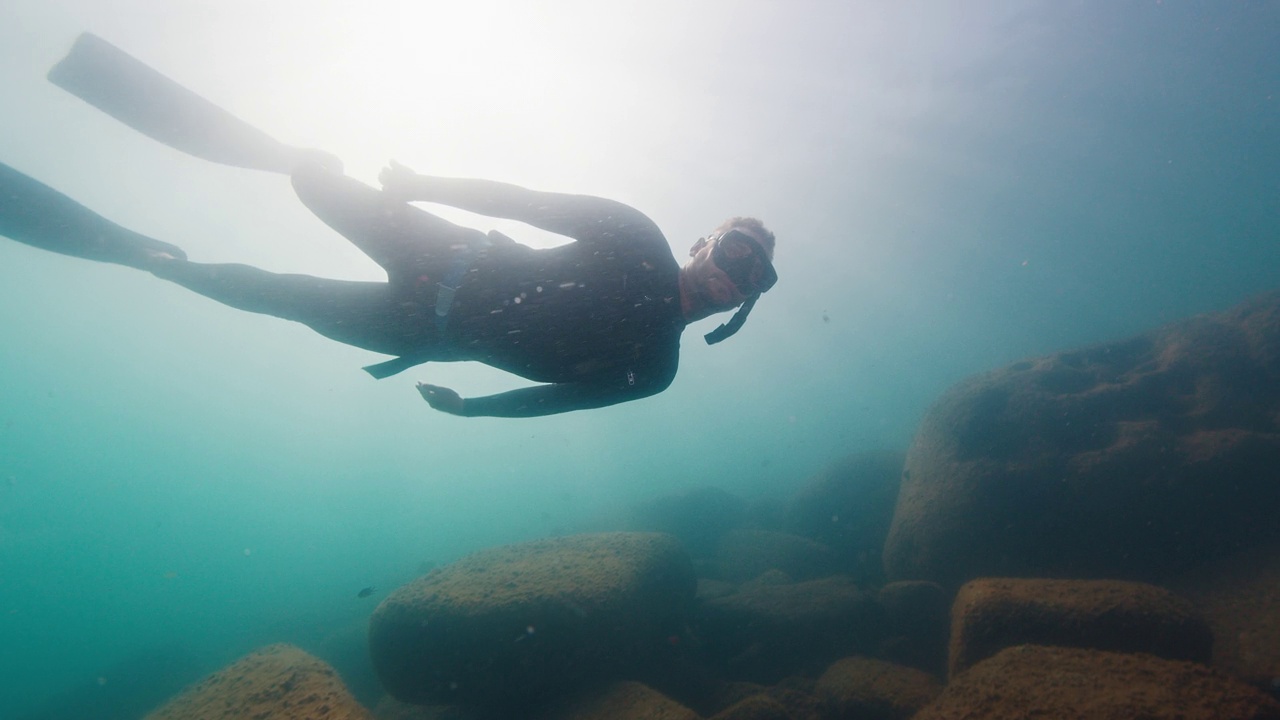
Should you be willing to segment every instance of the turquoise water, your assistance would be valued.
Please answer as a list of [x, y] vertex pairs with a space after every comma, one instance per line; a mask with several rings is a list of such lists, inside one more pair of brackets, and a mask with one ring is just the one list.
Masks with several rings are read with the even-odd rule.
[[[658, 397], [595, 411], [524, 421], [451, 418], [429, 410], [412, 385], [426, 379], [475, 396], [524, 384], [487, 368], [429, 365], [377, 383], [358, 369], [383, 358], [332, 343], [295, 324], [233, 311], [141, 273], [0, 243], [0, 718], [18, 717], [75, 697], [128, 685], [130, 659], [168, 653], [196, 676], [266, 643], [285, 639], [338, 659], [351, 652], [378, 597], [430, 566], [490, 545], [596, 526], [634, 501], [710, 483], [746, 496], [787, 494], [829, 461], [854, 451], [905, 448], [930, 401], [959, 378], [1021, 358], [1122, 337], [1195, 313], [1223, 309], [1280, 281], [1280, 5], [1273, 3], [986, 2], [979, 11], [927, 2], [853, 8], [826, 2], [549, 2], [537, 9], [494, 1], [440, 6], [225, 2], [15, 0], [0, 25], [0, 158], [126, 226], [182, 245], [194, 259], [353, 279], [377, 278], [377, 268], [305, 212], [283, 178], [204, 163], [145, 139], [49, 84], [43, 76], [83, 30], [99, 34], [283, 140], [336, 151], [352, 175], [371, 183], [390, 156], [428, 173], [495, 178], [541, 189], [608, 195], [644, 210], [664, 229], [677, 257], [727, 215], [757, 214], [777, 233], [779, 282], [733, 340], [709, 349], [698, 338], [723, 318], [691, 327], [675, 385]], [[556, 240], [515, 227], [495, 225], [532, 245]]]

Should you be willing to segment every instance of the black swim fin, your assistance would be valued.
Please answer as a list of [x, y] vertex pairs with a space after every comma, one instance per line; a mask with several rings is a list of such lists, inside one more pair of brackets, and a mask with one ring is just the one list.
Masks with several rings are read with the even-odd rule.
[[110, 221], [54, 189], [0, 162], [0, 234], [35, 247], [71, 256], [147, 269], [157, 256], [167, 256], [186, 260], [186, 254], [178, 247], [137, 233]]
[[147, 136], [190, 155], [226, 165], [290, 174], [308, 151], [283, 144], [92, 33], [82, 33], [66, 57], [47, 73], [50, 81]]

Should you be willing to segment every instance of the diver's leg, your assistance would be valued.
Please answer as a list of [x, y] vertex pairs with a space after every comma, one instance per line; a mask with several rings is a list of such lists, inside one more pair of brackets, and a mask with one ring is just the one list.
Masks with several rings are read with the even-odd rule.
[[387, 271], [393, 284], [411, 280], [422, 274], [433, 275], [447, 268], [457, 250], [484, 239], [484, 232], [458, 225], [404, 202], [392, 200], [379, 191], [346, 176], [310, 163], [292, 175], [294, 188], [302, 202], [326, 224], [343, 235]]
[[41, 249], [91, 260], [145, 268], [157, 257], [186, 258], [185, 253], [176, 246], [138, 234], [114, 223], [52, 188], [4, 164], [0, 164], [0, 234]]
[[156, 276], [173, 282], [230, 307], [303, 323], [325, 337], [360, 348], [391, 355], [422, 354], [436, 340], [432, 308], [408, 298], [394, 296], [388, 283], [336, 280], [293, 274], [278, 274], [241, 264], [206, 264], [172, 260], [158, 263], [150, 269]]

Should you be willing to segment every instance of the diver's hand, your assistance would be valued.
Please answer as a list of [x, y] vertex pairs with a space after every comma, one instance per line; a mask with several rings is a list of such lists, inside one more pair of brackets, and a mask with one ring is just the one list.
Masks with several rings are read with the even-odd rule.
[[463, 399], [454, 391], [448, 388], [418, 382], [417, 387], [418, 391], [433, 409], [455, 415], [461, 415], [463, 410]]
[[409, 201], [412, 197], [418, 174], [410, 168], [391, 159], [388, 165], [380, 172], [379, 177], [383, 192], [399, 200]]

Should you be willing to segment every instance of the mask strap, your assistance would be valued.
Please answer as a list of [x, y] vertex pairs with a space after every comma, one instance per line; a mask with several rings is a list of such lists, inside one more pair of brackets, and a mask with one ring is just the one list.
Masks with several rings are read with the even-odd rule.
[[732, 336], [741, 328], [755, 303], [761, 295], [757, 293], [746, 300], [731, 319], [705, 335], [704, 339], [708, 345], [714, 345]]

